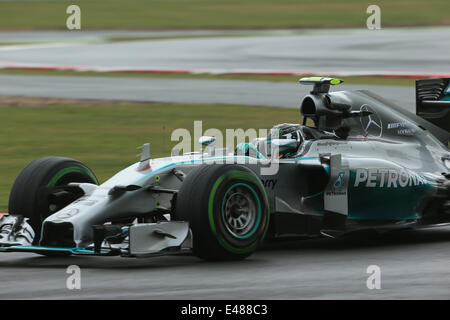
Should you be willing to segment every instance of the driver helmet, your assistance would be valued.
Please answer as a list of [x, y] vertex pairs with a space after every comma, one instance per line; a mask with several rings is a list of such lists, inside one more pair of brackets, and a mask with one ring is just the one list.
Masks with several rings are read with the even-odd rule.
[[288, 156], [296, 152], [303, 140], [301, 133], [301, 126], [297, 124], [284, 123], [275, 126], [271, 129], [269, 134], [266, 140], [269, 146], [274, 139], [286, 140], [285, 142], [277, 143], [279, 148], [279, 158], [283, 158]]

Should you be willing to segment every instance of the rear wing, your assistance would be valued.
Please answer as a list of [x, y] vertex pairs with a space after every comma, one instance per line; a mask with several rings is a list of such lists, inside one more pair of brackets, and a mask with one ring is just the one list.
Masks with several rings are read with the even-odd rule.
[[449, 132], [450, 132], [450, 78], [443, 78], [439, 79], [432, 79], [416, 80], [416, 114], [422, 118]]

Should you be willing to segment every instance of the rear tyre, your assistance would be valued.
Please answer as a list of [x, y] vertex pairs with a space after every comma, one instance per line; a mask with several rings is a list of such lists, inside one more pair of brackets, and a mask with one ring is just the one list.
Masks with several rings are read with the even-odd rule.
[[193, 233], [193, 251], [196, 256], [206, 260], [237, 260], [245, 258], [254, 252], [263, 240], [268, 228], [270, 211], [268, 199], [265, 189], [260, 180], [250, 169], [239, 165], [209, 165], [196, 168], [185, 179], [178, 193], [176, 203], [176, 219], [188, 221]]
[[15, 215], [21, 215], [30, 218], [29, 222], [36, 234], [35, 243], [39, 241], [42, 221], [53, 213], [61, 209], [76, 199], [68, 199], [67, 203], [58, 203], [57, 205], [51, 202], [50, 198], [46, 192], [48, 188], [66, 185], [73, 182], [98, 184], [98, 180], [90, 169], [80, 162], [69, 158], [57, 157], [45, 157], [33, 161], [26, 166], [19, 174], [14, 183], [9, 198], [9, 213]]

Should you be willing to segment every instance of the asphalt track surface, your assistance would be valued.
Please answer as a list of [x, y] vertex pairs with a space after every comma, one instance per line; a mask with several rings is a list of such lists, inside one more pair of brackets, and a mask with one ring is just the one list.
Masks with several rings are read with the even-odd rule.
[[[161, 257], [141, 260], [116, 257], [80, 257], [50, 258], [32, 254], [4, 253], [0, 255], [0, 299], [218, 299], [450, 299], [450, 228], [415, 231], [402, 231], [371, 240], [356, 238], [348, 240], [314, 239], [272, 244], [261, 249], [245, 261], [214, 263], [201, 261], [195, 257]], [[68, 290], [66, 286], [68, 265], [78, 265], [81, 269], [81, 290]], [[369, 276], [366, 269], [371, 265], [378, 265], [381, 271], [381, 289], [368, 290], [366, 283]]]
[[[81, 42], [46, 44], [35, 46], [0, 47], [0, 63], [12, 63], [56, 66], [87, 66], [102, 67], [106, 69], [187, 69], [212, 70], [227, 72], [239, 70], [280, 71], [308, 71], [316, 73], [344, 72], [349, 73], [393, 73], [398, 72], [421, 73], [450, 73], [450, 57], [445, 53], [450, 52], [450, 28], [405, 28], [403, 29], [369, 30], [322, 30], [297, 34], [242, 37], [226, 37], [123, 42], [94, 44]], [[36, 33], [35, 39], [38, 40], [46, 34]]]
[[[302, 97], [311, 90], [311, 86], [302, 86], [297, 83], [258, 81], [207, 80], [199, 79], [119, 78], [68, 76], [38, 76], [0, 75], [0, 95], [49, 97], [62, 98], [114, 100], [164, 102], [217, 103], [251, 105], [298, 108]], [[411, 112], [415, 112], [415, 92], [413, 87], [365, 85], [345, 85], [335, 87], [331, 90], [346, 90], [367, 89], [373, 92], [393, 101]]]

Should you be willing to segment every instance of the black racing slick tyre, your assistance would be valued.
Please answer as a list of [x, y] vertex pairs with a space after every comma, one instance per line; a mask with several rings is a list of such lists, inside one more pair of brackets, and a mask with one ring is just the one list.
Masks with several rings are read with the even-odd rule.
[[188, 221], [193, 234], [193, 253], [200, 258], [207, 260], [239, 260], [245, 258], [254, 252], [263, 240], [268, 228], [270, 217], [269, 201], [265, 189], [260, 180], [251, 170], [242, 165], [207, 165], [196, 168], [187, 175], [177, 195], [176, 202], [176, 219]]
[[36, 234], [35, 243], [39, 240], [42, 221], [53, 213], [75, 200], [69, 198], [69, 202], [56, 205], [52, 204], [45, 190], [55, 187], [67, 185], [72, 182], [89, 183], [98, 184], [97, 178], [89, 168], [80, 162], [69, 158], [57, 157], [44, 157], [31, 162], [20, 172], [15, 181], [12, 188], [9, 199], [9, 213], [15, 215], [21, 215], [30, 218], [29, 222]]

